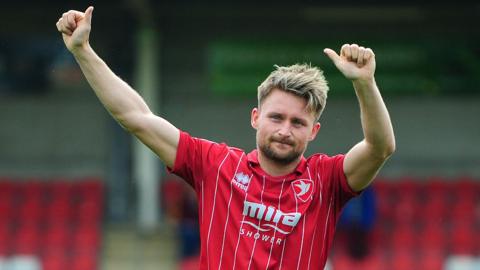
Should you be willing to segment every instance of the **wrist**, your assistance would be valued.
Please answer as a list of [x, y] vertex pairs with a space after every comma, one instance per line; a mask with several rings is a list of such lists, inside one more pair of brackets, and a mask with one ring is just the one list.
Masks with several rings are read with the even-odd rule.
[[369, 88], [375, 85], [376, 85], [375, 79], [372, 75], [372, 77], [364, 78], [357, 78], [352, 80], [352, 82], [355, 88]]
[[82, 58], [91, 51], [91, 48], [89, 43], [88, 41], [82, 44], [83, 45], [76, 46], [70, 49], [70, 51], [72, 54], [77, 60]]

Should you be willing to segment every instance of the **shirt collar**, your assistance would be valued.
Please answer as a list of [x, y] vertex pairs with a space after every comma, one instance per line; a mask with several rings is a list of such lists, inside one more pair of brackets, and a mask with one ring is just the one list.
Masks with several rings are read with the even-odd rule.
[[[258, 159], [258, 152], [256, 149], [247, 154], [247, 159], [250, 164], [253, 165], [260, 167], [260, 165]], [[306, 169], [307, 164], [306, 160], [304, 156], [303, 155], [299, 163], [295, 169], [295, 172], [298, 174], [303, 174], [303, 173]]]

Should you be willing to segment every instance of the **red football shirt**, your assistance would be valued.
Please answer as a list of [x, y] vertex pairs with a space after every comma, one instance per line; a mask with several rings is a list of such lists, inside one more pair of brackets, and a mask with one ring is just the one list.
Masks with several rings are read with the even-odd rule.
[[343, 171], [343, 154], [332, 157], [322, 154], [315, 154], [307, 159], [303, 158], [293, 173], [280, 177], [272, 177], [262, 170], [258, 162], [256, 149], [248, 154], [240, 149], [192, 137], [187, 133], [181, 132], [175, 164], [171, 171], [183, 178], [195, 188], [199, 203], [199, 216], [201, 244], [200, 269], [216, 270], [233, 269], [288, 269], [323, 269], [333, 240], [336, 222], [342, 208], [346, 202], [357, 194], [350, 189]]

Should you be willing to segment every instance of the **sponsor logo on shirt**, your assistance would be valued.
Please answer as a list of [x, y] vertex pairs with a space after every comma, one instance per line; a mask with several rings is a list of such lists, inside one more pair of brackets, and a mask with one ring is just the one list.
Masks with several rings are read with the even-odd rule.
[[248, 201], [244, 201], [243, 215], [258, 219], [265, 222], [257, 224], [244, 220], [242, 223], [247, 224], [262, 232], [273, 230], [283, 234], [290, 234], [299, 221], [302, 213], [296, 212], [285, 213], [280, 210], [272, 206], [267, 206], [263, 204]]
[[296, 197], [303, 202], [305, 202], [310, 199], [312, 199], [313, 183], [313, 181], [309, 179], [299, 179], [292, 182], [291, 185], [294, 191]]
[[233, 182], [236, 186], [245, 191], [246, 191], [249, 183], [251, 179], [251, 176], [249, 176], [241, 171], [234, 176]]

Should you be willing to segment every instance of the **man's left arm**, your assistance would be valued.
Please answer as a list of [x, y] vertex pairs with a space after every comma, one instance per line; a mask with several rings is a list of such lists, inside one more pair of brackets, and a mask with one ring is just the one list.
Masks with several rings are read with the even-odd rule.
[[346, 44], [341, 47], [340, 56], [330, 49], [325, 49], [324, 51], [346, 78], [352, 80], [353, 85], [359, 102], [361, 114], [361, 122], [364, 135], [364, 139], [349, 150], [345, 157], [343, 168], [349, 185], [355, 191], [359, 191], [365, 188], [369, 185], [385, 162], [393, 153], [395, 149], [395, 141], [394, 134], [388, 111], [383, 100], [375, 81], [374, 75], [376, 66], [374, 53], [371, 49], [360, 47], [355, 44]]

